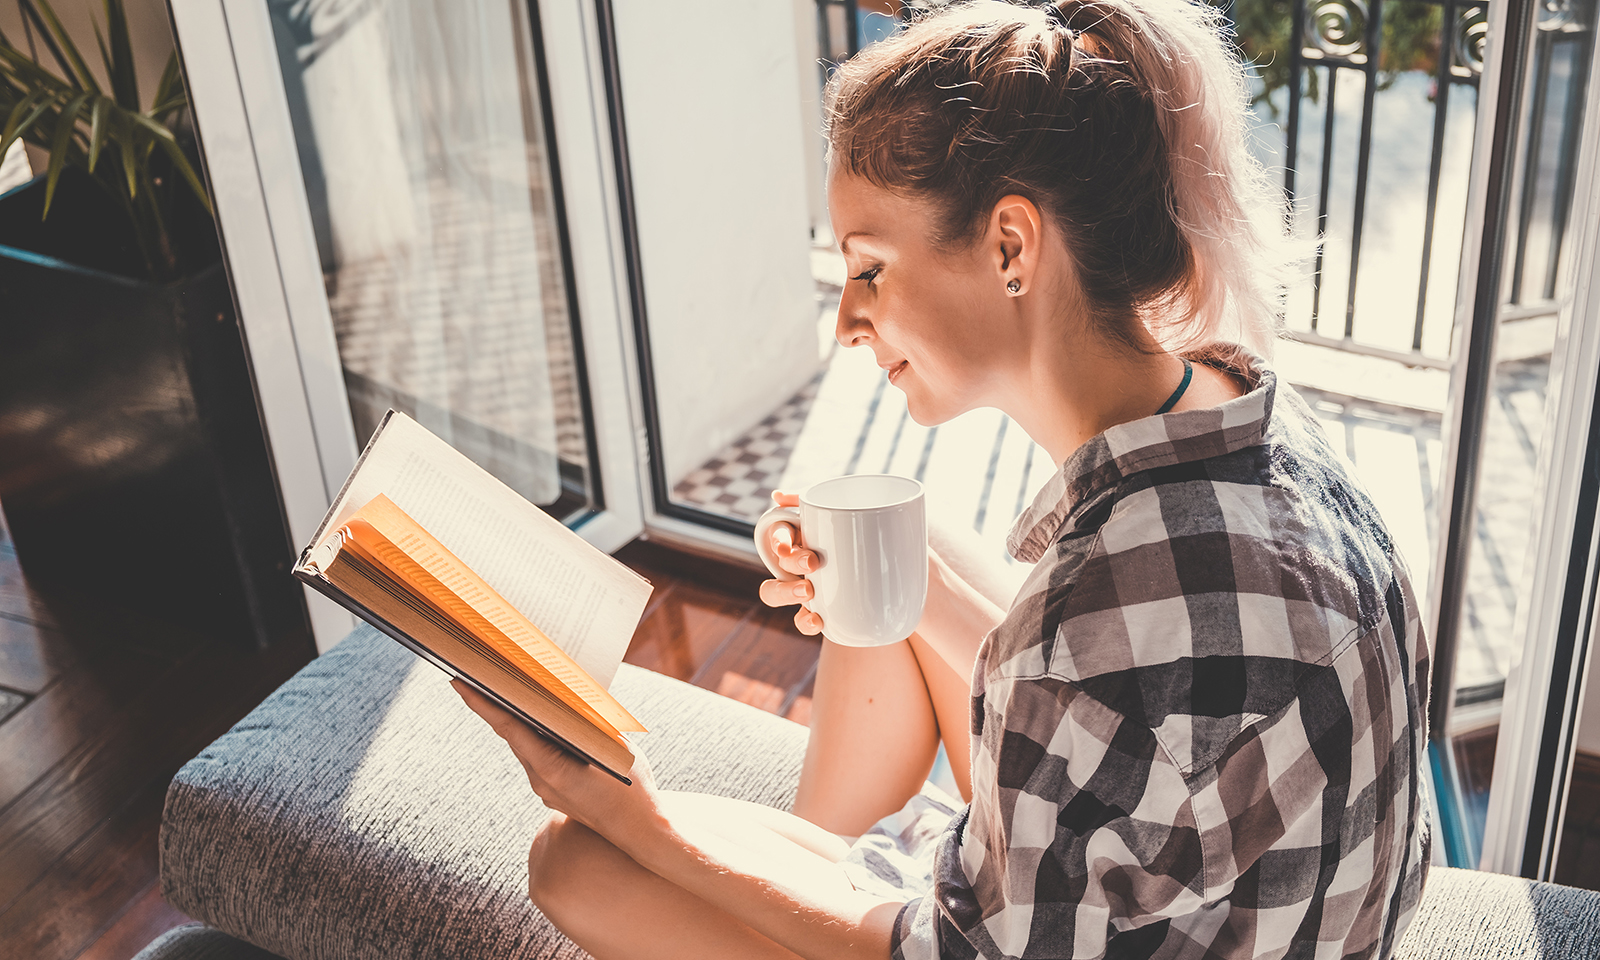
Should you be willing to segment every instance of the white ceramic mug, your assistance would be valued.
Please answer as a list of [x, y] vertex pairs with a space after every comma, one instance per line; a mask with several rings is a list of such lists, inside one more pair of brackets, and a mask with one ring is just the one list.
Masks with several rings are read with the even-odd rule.
[[755, 524], [755, 540], [765, 564], [780, 581], [801, 579], [783, 570], [771, 548], [769, 532], [774, 523], [789, 522], [800, 530], [800, 543], [818, 557], [818, 565], [807, 575], [815, 590], [806, 606], [823, 618], [825, 637], [848, 646], [882, 646], [905, 639], [919, 623], [926, 597], [928, 568], [926, 515], [922, 484], [913, 479], [889, 475], [851, 475], [820, 482], [800, 494], [800, 507], [773, 507]]

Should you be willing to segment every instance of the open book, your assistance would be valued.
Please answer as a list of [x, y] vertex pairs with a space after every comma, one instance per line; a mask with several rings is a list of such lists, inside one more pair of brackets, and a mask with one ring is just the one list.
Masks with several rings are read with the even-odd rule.
[[626, 782], [634, 759], [624, 733], [645, 729], [607, 691], [652, 590], [648, 582], [591, 545], [405, 415], [388, 412], [293, 571], [296, 576], [450, 674], [459, 677], [573, 753]]

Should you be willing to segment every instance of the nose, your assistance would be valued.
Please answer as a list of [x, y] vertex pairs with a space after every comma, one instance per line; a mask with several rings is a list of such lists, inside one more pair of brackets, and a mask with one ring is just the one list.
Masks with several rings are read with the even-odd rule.
[[862, 345], [872, 336], [872, 325], [859, 308], [859, 303], [848, 285], [841, 295], [837, 316], [835, 333], [837, 342], [843, 347], [852, 347]]

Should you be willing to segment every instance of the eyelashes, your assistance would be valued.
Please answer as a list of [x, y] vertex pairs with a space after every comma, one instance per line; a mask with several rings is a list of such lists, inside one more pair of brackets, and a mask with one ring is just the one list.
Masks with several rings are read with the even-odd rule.
[[865, 281], [870, 288], [874, 286], [874, 282], [881, 273], [882, 267], [874, 267], [864, 271], [861, 274], [848, 278], [853, 281]]

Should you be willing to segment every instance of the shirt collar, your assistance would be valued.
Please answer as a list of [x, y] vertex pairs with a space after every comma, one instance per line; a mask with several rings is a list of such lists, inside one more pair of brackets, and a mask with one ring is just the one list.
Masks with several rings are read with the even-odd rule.
[[1276, 376], [1258, 356], [1232, 346], [1191, 358], [1239, 375], [1251, 386], [1244, 395], [1214, 407], [1156, 415], [1109, 427], [1072, 453], [1012, 526], [1007, 543], [1009, 553], [1021, 562], [1035, 563], [1058, 538], [1072, 531], [1076, 507], [1129, 476], [1151, 469], [1212, 458], [1262, 443], [1275, 399]]

